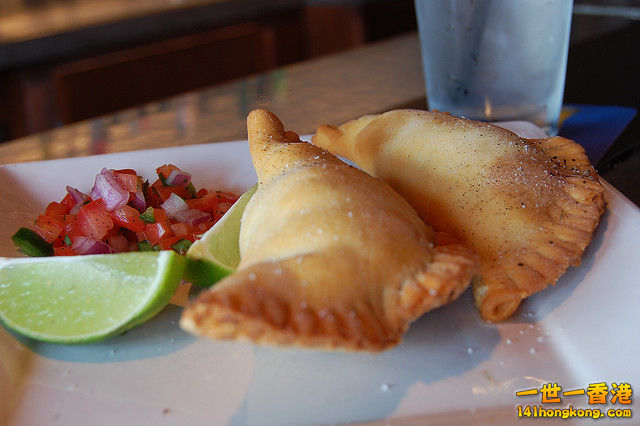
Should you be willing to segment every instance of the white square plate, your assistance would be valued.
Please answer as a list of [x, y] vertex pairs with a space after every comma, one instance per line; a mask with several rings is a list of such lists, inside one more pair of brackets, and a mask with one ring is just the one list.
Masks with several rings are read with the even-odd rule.
[[[515, 397], [515, 392], [555, 381], [566, 390], [584, 388], [596, 382], [640, 384], [639, 341], [637, 328], [640, 323], [640, 210], [616, 190], [605, 184], [608, 209], [580, 266], [569, 270], [556, 285], [528, 299], [508, 322], [488, 325], [478, 317], [469, 292], [452, 304], [423, 316], [412, 326], [401, 345], [379, 355], [321, 352], [257, 347], [250, 345], [197, 339], [180, 330], [178, 323], [181, 307], [170, 305], [158, 317], [138, 328], [103, 343], [75, 346], [45, 344], [19, 338], [0, 327], [0, 422], [15, 425], [56, 424], [72, 425], [157, 424], [201, 425], [205, 424], [294, 425], [378, 421], [407, 424], [433, 422], [450, 424], [515, 422], [516, 404], [540, 404], [540, 397]], [[170, 162], [193, 174], [195, 185], [242, 192], [256, 181], [246, 143], [230, 142], [0, 166], [0, 256], [17, 256], [9, 237], [21, 226], [29, 226], [50, 200], [60, 200], [69, 184], [87, 192], [101, 168], [134, 168], [146, 177], [153, 178], [155, 167]], [[565, 397], [560, 405], [590, 408], [586, 395]]]

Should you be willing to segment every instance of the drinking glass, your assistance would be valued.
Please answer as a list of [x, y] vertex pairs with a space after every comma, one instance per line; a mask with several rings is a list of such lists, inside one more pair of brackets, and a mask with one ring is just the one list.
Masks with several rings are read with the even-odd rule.
[[523, 120], [533, 122], [553, 136], [558, 133], [558, 122], [562, 105], [572, 12], [572, 0], [415, 0], [427, 94], [428, 108], [483, 121], [500, 121]]

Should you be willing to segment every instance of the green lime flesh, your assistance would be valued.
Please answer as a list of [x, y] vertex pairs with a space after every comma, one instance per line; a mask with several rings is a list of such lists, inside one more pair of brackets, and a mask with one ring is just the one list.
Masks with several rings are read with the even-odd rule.
[[187, 252], [187, 264], [185, 274], [185, 278], [194, 284], [205, 287], [210, 286], [236, 270], [240, 260], [239, 237], [242, 217], [245, 207], [257, 189], [257, 183], [244, 193], [215, 225], [204, 234], [200, 239], [193, 243]]
[[17, 332], [37, 340], [58, 343], [81, 343], [101, 340], [121, 333], [149, 319], [165, 307], [173, 295], [182, 277], [186, 263], [183, 257], [172, 251], [156, 252], [135, 252], [118, 254], [40, 258], [0, 259], [0, 318], [5, 325]]

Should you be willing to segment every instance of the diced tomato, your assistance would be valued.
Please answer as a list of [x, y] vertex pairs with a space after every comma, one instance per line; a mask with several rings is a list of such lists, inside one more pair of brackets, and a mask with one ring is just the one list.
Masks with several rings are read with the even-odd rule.
[[184, 200], [191, 198], [191, 194], [186, 187], [172, 186], [158, 186], [153, 188], [156, 193], [162, 202], [166, 201], [172, 193], [174, 193], [179, 196]]
[[187, 223], [179, 222], [178, 223], [172, 224], [171, 227], [173, 234], [177, 236], [184, 237], [191, 240], [191, 242], [192, 240], [188, 237], [193, 235], [194, 231], [193, 227]]
[[214, 211], [212, 213], [212, 219], [216, 222], [220, 220], [224, 214], [224, 211], [220, 209], [214, 209]]
[[72, 244], [76, 239], [77, 237], [82, 235], [81, 230], [80, 232], [79, 228], [76, 226], [75, 221], [66, 225], [64, 233], [65, 233], [65, 236], [68, 236]]
[[[54, 218], [61, 223], [63, 227], [62, 231], [58, 238], [54, 242], [54, 246], [60, 246], [64, 244], [64, 239], [69, 233], [69, 231], [75, 221], [75, 215], [66, 214], [68, 215], [60, 216]], [[77, 235], [73, 235], [73, 240], [70, 235], [69, 238], [72, 243]]]
[[159, 207], [162, 203], [162, 201], [158, 195], [155, 190], [156, 187], [162, 186], [161, 180], [157, 180], [152, 184], [147, 186], [144, 192], [145, 200], [147, 205], [155, 208]]
[[193, 243], [194, 242], [199, 238], [194, 234], [185, 234], [180, 237], [188, 240]]
[[165, 238], [161, 238], [158, 242], [162, 250], [169, 250], [171, 249], [171, 245], [182, 239], [182, 237], [176, 236], [172, 236]]
[[116, 172], [115, 175], [118, 181], [125, 190], [129, 192], [135, 192], [137, 188], [138, 182], [138, 177], [136, 174], [124, 173]]
[[110, 213], [112, 218], [116, 225], [117, 225], [132, 231], [137, 232], [143, 231], [145, 227], [145, 223], [140, 219], [140, 213], [136, 209], [132, 207], [127, 205], [123, 205], [115, 209]]
[[156, 222], [161, 222], [169, 227], [170, 225], [168, 216], [165, 210], [160, 208], [154, 208], [153, 212], [154, 218]]
[[161, 223], [154, 223], [152, 224], [146, 224], [143, 232], [146, 240], [150, 243], [154, 245], [158, 243], [162, 238], [168, 237], [171, 233], [170, 227], [166, 227]]
[[70, 211], [69, 210], [66, 205], [54, 201], [50, 203], [49, 203], [46, 208], [44, 214], [45, 215], [51, 217], [61, 216], [66, 214]]
[[230, 202], [221, 202], [220, 204], [219, 202], [216, 211], [214, 212], [214, 216], [219, 213], [220, 217], [226, 213], [231, 207], [234, 204]]
[[87, 204], [81, 207], [76, 217], [75, 223], [80, 233], [88, 237], [98, 240], [102, 240], [108, 232], [113, 228], [114, 224], [110, 214], [106, 209], [101, 198], [90, 202]]
[[222, 191], [215, 191], [215, 194], [218, 199], [219, 202], [229, 202], [233, 204], [239, 197], [235, 194], [230, 192]]
[[[155, 169], [159, 177], [153, 184], [142, 183], [142, 179], [134, 169], [121, 169], [113, 171], [120, 185], [130, 194], [130, 202], [143, 189], [146, 205], [153, 208], [153, 223], [144, 222], [140, 217], [140, 212], [128, 204], [108, 212], [101, 199], [76, 203], [71, 194], [67, 192], [60, 202], [50, 202], [43, 213], [35, 222], [35, 231], [53, 245], [55, 255], [78, 255], [70, 247], [79, 236], [86, 236], [106, 243], [117, 252], [138, 250], [140, 241], [155, 248], [168, 249], [177, 242], [183, 239], [193, 242], [202, 234], [211, 228], [238, 198], [235, 194], [223, 191], [214, 191], [203, 188], [197, 191], [193, 184], [186, 186], [166, 185], [166, 179], [175, 171], [181, 172], [179, 168], [171, 164], [166, 164]], [[212, 215], [212, 220], [194, 226], [168, 218], [165, 210], [160, 205], [169, 198], [171, 194], [176, 194], [186, 201], [189, 208], [203, 211]]]
[[54, 255], [57, 256], [74, 256], [78, 254], [69, 246], [65, 245], [57, 247], [54, 247]]
[[177, 170], [175, 171], [180, 171], [180, 169], [174, 165], [170, 164], [166, 164], [166, 165], [161, 166], [156, 169], [156, 173], [160, 176], [161, 174], [165, 180], [170, 175], [172, 171]]
[[[129, 243], [137, 243], [138, 241], [137, 233], [126, 229], [127, 228], [122, 228], [121, 231], [122, 235], [126, 238]], [[142, 234], [142, 232], [139, 233]]]
[[193, 231], [195, 235], [199, 235], [204, 233], [210, 229], [215, 223], [214, 219], [211, 221], [203, 222], [194, 226]]
[[132, 174], [137, 176], [137, 172], [135, 170], [126, 168], [128, 169], [116, 169], [115, 171], [116, 175], [117, 173], [128, 174]]
[[65, 205], [67, 208], [67, 212], [69, 212], [73, 207], [76, 203], [71, 194], [67, 193], [63, 199], [61, 200], [61, 204]]
[[61, 235], [65, 227], [61, 222], [53, 218], [46, 215], [40, 215], [35, 222], [35, 229], [38, 234], [49, 243], [54, 243]]
[[212, 214], [213, 217], [217, 220], [236, 202], [238, 197], [231, 193], [218, 191], [208, 193], [205, 197], [189, 200], [185, 200], [191, 209], [198, 209]]
[[75, 216], [73, 215], [67, 214], [58, 218], [57, 218], [65, 227], [74, 222], [75, 220]]
[[237, 200], [239, 198], [234, 194], [228, 192], [220, 191], [215, 192], [216, 199], [216, 203], [213, 207], [211, 212], [213, 217], [216, 221], [220, 219], [230, 208]]
[[105, 240], [114, 236], [121, 234], [121, 230], [124, 229], [118, 226], [114, 223], [114, 226], [110, 229], [107, 232], [103, 238], [103, 242], [105, 242]]
[[161, 209], [153, 209], [155, 221], [155, 223], [145, 224], [145, 228], [143, 232], [147, 240], [153, 245], [157, 244], [160, 239], [173, 235], [171, 228], [171, 224], [165, 210]]
[[214, 208], [217, 204], [217, 197], [213, 194], [208, 194], [201, 198], [187, 199], [185, 201], [188, 205], [190, 209], [196, 209], [210, 213], [214, 212]]
[[107, 238], [107, 243], [111, 248], [117, 252], [124, 252], [128, 251], [129, 243], [124, 235], [120, 234], [116, 234]]

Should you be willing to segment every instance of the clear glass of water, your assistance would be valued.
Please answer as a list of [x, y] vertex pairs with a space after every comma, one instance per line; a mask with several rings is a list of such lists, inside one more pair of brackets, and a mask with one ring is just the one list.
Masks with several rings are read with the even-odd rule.
[[533, 122], [552, 135], [557, 134], [563, 95], [572, 11], [572, 0], [415, 0], [429, 108], [481, 121], [500, 121], [523, 120]]

